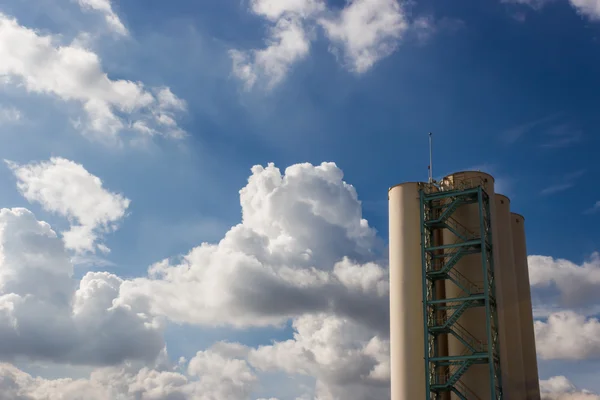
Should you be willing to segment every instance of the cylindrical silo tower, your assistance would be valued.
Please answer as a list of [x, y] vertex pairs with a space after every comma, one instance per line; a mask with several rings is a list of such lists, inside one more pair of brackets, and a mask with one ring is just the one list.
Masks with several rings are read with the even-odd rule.
[[423, 315], [422, 266], [421, 249], [419, 183], [411, 182], [394, 186], [388, 191], [389, 209], [389, 270], [390, 292], [390, 341], [391, 363], [391, 400], [408, 400], [425, 399], [426, 381], [424, 354], [424, 330]]
[[498, 256], [498, 262], [495, 266], [496, 284], [496, 293], [498, 308], [501, 365], [503, 377], [504, 398], [508, 400], [526, 399], [525, 388], [525, 376], [523, 360], [523, 346], [521, 342], [521, 325], [519, 316], [517, 280], [514, 261], [512, 229], [512, 218], [510, 210], [510, 199], [503, 195], [495, 194], [495, 230], [497, 237], [497, 247], [495, 251]]
[[521, 339], [523, 346], [523, 358], [525, 377], [525, 383], [527, 394], [523, 399], [530, 400], [540, 400], [540, 393], [534, 328], [528, 267], [524, 219], [520, 214], [511, 213], [511, 223], [514, 255], [514, 259], [518, 297], [518, 309], [521, 328]]
[[[463, 341], [471, 342], [474, 347], [480, 348], [482, 352], [487, 348], [488, 340], [486, 321], [486, 311], [484, 307], [474, 307], [466, 309], [458, 319], [457, 325], [466, 338], [462, 341], [452, 335], [448, 335], [448, 356], [460, 356], [470, 351]], [[484, 278], [481, 254], [464, 254], [455, 265], [454, 269], [458, 274], [457, 280], [462, 283], [461, 287], [451, 281], [446, 281], [446, 299], [466, 297], [465, 287], [471, 287], [473, 291], [483, 292]], [[479, 204], [461, 204], [455, 211], [451, 222], [456, 226], [455, 231], [459, 232], [468, 239], [480, 237], [481, 223]], [[474, 171], [458, 172], [448, 176], [443, 179], [450, 187], [482, 185], [489, 196], [492, 218], [492, 227], [494, 226], [494, 178], [488, 174]], [[491, 383], [488, 364], [472, 364], [460, 378], [460, 383], [468, 388], [469, 392], [481, 399], [489, 399]], [[463, 239], [458, 239], [456, 234], [449, 229], [444, 229], [443, 238], [443, 245], [449, 245]], [[493, 248], [497, 247], [495, 237], [495, 228], [493, 228], [492, 238], [494, 239]], [[497, 255], [494, 251], [494, 260], [497, 260]], [[453, 394], [452, 399], [460, 398]]]

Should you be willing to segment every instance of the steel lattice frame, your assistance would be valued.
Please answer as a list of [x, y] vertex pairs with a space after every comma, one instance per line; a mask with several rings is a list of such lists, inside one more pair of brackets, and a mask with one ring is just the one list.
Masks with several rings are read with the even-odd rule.
[[[472, 364], [485, 364], [489, 365], [490, 383], [490, 399], [497, 400], [502, 399], [502, 388], [500, 370], [494, 271], [490, 203], [490, 199], [481, 182], [460, 185], [440, 191], [431, 184], [424, 184], [420, 190], [422, 269], [425, 356], [426, 372], [426, 400], [440, 400], [442, 392], [454, 392], [461, 400], [479, 399], [459, 380]], [[473, 307], [484, 307], [485, 311], [487, 343], [482, 343], [458, 324], [459, 317], [468, 309]], [[454, 268], [463, 255], [480, 253], [483, 276], [483, 282], [480, 287], [471, 282]], [[461, 227], [452, 216], [459, 207], [468, 204], [478, 204], [481, 231], [474, 233]], [[467, 351], [460, 355], [442, 356], [439, 352], [439, 335], [451, 335], [464, 344]], [[466, 295], [454, 298], [438, 298], [435, 285], [443, 285], [450, 280]], [[436, 240], [444, 229], [453, 233], [457, 238], [456, 242], [451, 244], [439, 244]]]

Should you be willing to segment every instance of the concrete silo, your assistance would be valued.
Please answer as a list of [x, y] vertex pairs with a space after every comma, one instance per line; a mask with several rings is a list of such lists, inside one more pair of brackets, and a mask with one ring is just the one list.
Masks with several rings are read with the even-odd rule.
[[430, 177], [430, 183], [405, 183], [390, 188], [388, 195], [389, 205], [391, 390], [393, 400], [446, 400], [451, 399], [500, 400], [540, 400], [523, 219], [511, 211], [509, 198], [495, 193], [493, 176], [481, 172], [467, 171], [449, 175], [437, 182]]
[[511, 213], [511, 221], [512, 237], [513, 241], [515, 270], [517, 283], [518, 305], [519, 318], [521, 326], [521, 339], [523, 346], [523, 358], [525, 377], [525, 383], [527, 395], [522, 399], [531, 400], [540, 400], [540, 393], [533, 318], [528, 265], [526, 244], [525, 225], [524, 217], [518, 214]]
[[388, 193], [389, 207], [389, 270], [390, 292], [390, 315], [391, 387], [392, 399], [399, 400], [426, 399], [426, 380], [424, 356], [424, 338], [422, 277], [421, 258], [420, 211], [419, 192], [422, 184], [411, 182], [391, 187]]
[[495, 266], [496, 272], [498, 310], [501, 364], [503, 376], [504, 397], [509, 400], [525, 399], [525, 376], [523, 360], [523, 346], [521, 340], [521, 326], [519, 314], [517, 280], [514, 259], [512, 228], [512, 218], [510, 208], [510, 199], [503, 195], [495, 194], [495, 217], [494, 222], [497, 241], [496, 253], [498, 257], [498, 262]]

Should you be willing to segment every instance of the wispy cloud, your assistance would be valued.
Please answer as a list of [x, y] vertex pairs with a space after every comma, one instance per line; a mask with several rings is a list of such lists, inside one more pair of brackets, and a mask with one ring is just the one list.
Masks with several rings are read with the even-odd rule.
[[592, 207], [585, 211], [586, 214], [592, 214], [596, 213], [600, 211], [600, 201], [597, 201]]
[[502, 138], [507, 144], [512, 144], [519, 140], [522, 136], [532, 131], [536, 128], [547, 123], [552, 121], [561, 115], [561, 113], [556, 113], [536, 120], [532, 121], [513, 127], [502, 132]]
[[554, 194], [567, 190], [575, 185], [574, 184], [573, 182], [568, 182], [570, 183], [565, 183], [553, 185], [546, 188], [541, 191], [542, 196], [543, 195], [547, 195]]
[[545, 140], [540, 146], [544, 148], [562, 148], [579, 142], [583, 136], [583, 132], [581, 130], [574, 127], [569, 123], [564, 123], [547, 129], [545, 133]]
[[586, 170], [580, 170], [567, 174], [558, 179], [556, 183], [549, 186], [543, 189], [540, 193], [542, 195], [549, 195], [558, 193], [567, 190], [571, 188], [575, 185], [577, 179], [585, 174]]
[[4, 107], [0, 104], [0, 125], [8, 123], [14, 123], [19, 121], [22, 119], [22, 115], [21, 111], [13, 107]]
[[510, 3], [515, 4], [526, 5], [530, 7], [535, 10], [540, 10], [544, 5], [548, 3], [553, 0], [503, 0], [500, 2], [505, 3]]

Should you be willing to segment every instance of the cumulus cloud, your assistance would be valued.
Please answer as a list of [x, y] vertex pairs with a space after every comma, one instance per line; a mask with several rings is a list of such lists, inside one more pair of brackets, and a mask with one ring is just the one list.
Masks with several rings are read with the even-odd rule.
[[600, 400], [600, 396], [589, 391], [585, 390], [580, 391], [564, 376], [557, 376], [544, 380], [540, 380], [541, 400]]
[[[8, 364], [0, 364], [0, 392], [12, 399], [76, 400], [85, 392], [86, 399], [99, 400], [189, 400], [253, 399], [261, 377], [269, 373], [286, 374], [293, 378], [314, 379], [314, 388], [296, 387], [298, 399], [389, 400], [388, 279], [383, 242], [362, 215], [361, 204], [354, 187], [344, 181], [342, 172], [334, 163], [304, 164], [289, 166], [283, 173], [272, 164], [253, 167], [247, 185], [239, 191], [243, 219], [216, 244], [203, 243], [179, 259], [162, 261], [150, 267], [148, 277], [126, 280], [105, 272], [89, 272], [76, 281], [65, 245], [47, 223], [39, 222], [27, 209], [0, 210], [0, 359], [10, 361], [19, 358], [99, 367], [86, 379], [46, 379], [33, 376]], [[13, 168], [25, 193], [48, 209], [78, 221], [84, 208], [111, 209], [110, 195], [99, 180], [77, 164], [62, 158]], [[166, 354], [163, 332], [163, 316], [177, 322], [212, 326], [223, 325], [238, 327], [281, 325], [291, 319], [294, 337], [254, 348], [237, 343], [219, 342], [172, 367], [157, 361]], [[600, 322], [571, 312], [561, 312], [535, 324], [541, 359], [578, 359], [600, 356]], [[564, 384], [558, 377], [542, 382], [545, 400], [596, 399], [595, 395]], [[77, 195], [68, 192], [79, 185], [103, 200], [97, 205], [81, 208], [72, 204]], [[552, 279], [574, 280], [585, 266], [561, 264], [550, 268]], [[532, 260], [532, 282], [537, 289], [547, 284], [535, 268], [549, 268]], [[101, 214], [93, 221], [110, 226], [116, 222]], [[55, 176], [68, 177], [57, 184]], [[127, 208], [119, 196], [122, 212]]]
[[600, 301], [600, 297], [598, 288], [600, 284], [600, 253], [593, 253], [589, 259], [580, 265], [564, 259], [556, 259], [551, 257], [534, 255], [528, 257], [530, 281], [533, 288], [555, 288], [558, 292], [560, 305], [569, 308], [586, 306], [598, 301]]
[[[233, 74], [244, 82], [247, 89], [253, 87], [258, 80], [264, 79], [270, 89], [283, 80], [293, 64], [305, 58], [309, 54], [311, 41], [317, 36], [312, 32], [314, 27], [320, 25], [331, 43], [331, 50], [343, 58], [348, 68], [358, 73], [363, 73], [372, 67], [376, 62], [389, 55], [397, 48], [398, 42], [410, 25], [398, 0], [350, 0], [343, 9], [338, 11], [328, 10], [324, 1], [318, 0], [251, 0], [249, 11], [271, 22], [266, 49], [246, 51], [232, 50], [230, 54], [233, 62]], [[423, 18], [415, 21], [415, 30], [420, 38], [434, 28], [429, 24], [425, 27]]]
[[112, 8], [110, 0], [78, 0], [79, 5], [85, 10], [92, 10], [100, 13], [104, 15], [107, 24], [110, 29], [115, 32], [121, 35], [127, 35], [128, 31], [123, 24]]
[[102, 182], [98, 177], [91, 174], [81, 165], [69, 160], [57, 157], [46, 161], [20, 165], [9, 161], [8, 164], [18, 180], [17, 186], [22, 195], [29, 201], [41, 204], [44, 209], [68, 218], [72, 223], [70, 230], [62, 233], [66, 247], [78, 253], [92, 252], [98, 249], [104, 252], [110, 250], [103, 244], [97, 242], [102, 234], [116, 229], [119, 221], [123, 218], [130, 203], [128, 199], [117, 193], [111, 192], [104, 188]]
[[373, 335], [369, 328], [332, 315], [304, 315], [294, 322], [294, 339], [256, 348], [250, 348], [239, 343], [217, 342], [206, 350], [197, 352], [189, 362], [182, 361], [175, 368], [164, 365], [157, 367], [137, 367], [130, 363], [97, 369], [86, 379], [61, 379], [51, 380], [36, 378], [8, 364], [0, 364], [0, 390], [8, 399], [49, 400], [76, 400], [85, 392], [86, 399], [99, 400], [129, 399], [168, 400], [248, 400], [258, 385], [259, 373], [282, 372], [292, 375], [305, 375], [317, 377], [313, 396], [302, 396], [297, 399], [316, 398], [330, 400], [342, 398], [353, 400], [389, 398], [389, 343]]
[[209, 349], [197, 353], [190, 361], [186, 371], [166, 368], [137, 368], [129, 364], [121, 366], [96, 369], [88, 379], [60, 379], [50, 380], [32, 376], [9, 364], [0, 364], [0, 388], [2, 399], [11, 400], [80, 400], [84, 394], [86, 400], [215, 400], [248, 400], [251, 391], [256, 387], [257, 379], [247, 362], [242, 359], [225, 357], [217, 351]]
[[[103, 70], [98, 55], [75, 42], [70, 45], [60, 45], [58, 37], [42, 34], [32, 29], [19, 25], [17, 20], [0, 13], [0, 77], [5, 78], [33, 93], [52, 95], [66, 102], [74, 102], [81, 105], [84, 116], [83, 121], [79, 121], [74, 125], [81, 126], [83, 132], [97, 139], [110, 143], [118, 142], [118, 134], [125, 130], [144, 135], [163, 135], [169, 137], [182, 137], [185, 133], [176, 123], [175, 114], [185, 110], [185, 103], [175, 97], [168, 87], [146, 89], [142, 83], [125, 80], [111, 80]], [[93, 4], [104, 3], [100, 0], [95, 0]], [[164, 99], [176, 99], [176, 101], [164, 101]]]
[[324, 399], [383, 399], [389, 397], [389, 342], [376, 335], [367, 326], [333, 315], [318, 314], [301, 316], [294, 321], [295, 334], [293, 339], [254, 349], [249, 354], [250, 363], [262, 371], [284, 371], [288, 374], [313, 376], [317, 378], [315, 398]]
[[155, 314], [168, 316], [175, 321], [212, 325], [224, 324], [238, 327], [276, 325], [302, 313], [332, 310], [337, 313], [366, 322], [383, 332], [387, 332], [388, 320], [387, 289], [387, 272], [383, 263], [383, 246], [375, 232], [362, 217], [360, 204], [355, 189], [344, 181], [342, 171], [332, 162], [319, 165], [299, 164], [287, 168], [284, 174], [272, 164], [265, 167], [255, 166], [245, 188], [240, 191], [243, 218], [241, 223], [233, 227], [218, 244], [201, 244], [175, 263], [166, 260], [150, 267], [148, 278], [139, 278], [123, 283], [119, 300], [121, 304], [148, 304]]
[[592, 359], [600, 357], [600, 323], [597, 318], [587, 318], [572, 311], [562, 311], [551, 314], [546, 321], [535, 321], [536, 347], [539, 356], [543, 359], [556, 359], [571, 360]]
[[89, 272], [79, 282], [73, 279], [73, 268], [63, 243], [47, 223], [38, 221], [29, 210], [19, 209], [0, 209], [0, 359], [7, 360], [24, 357], [28, 359], [86, 365], [113, 365], [126, 360], [140, 360], [151, 363], [164, 348], [161, 323], [144, 309], [113, 305], [123, 281], [115, 275], [99, 272]]

